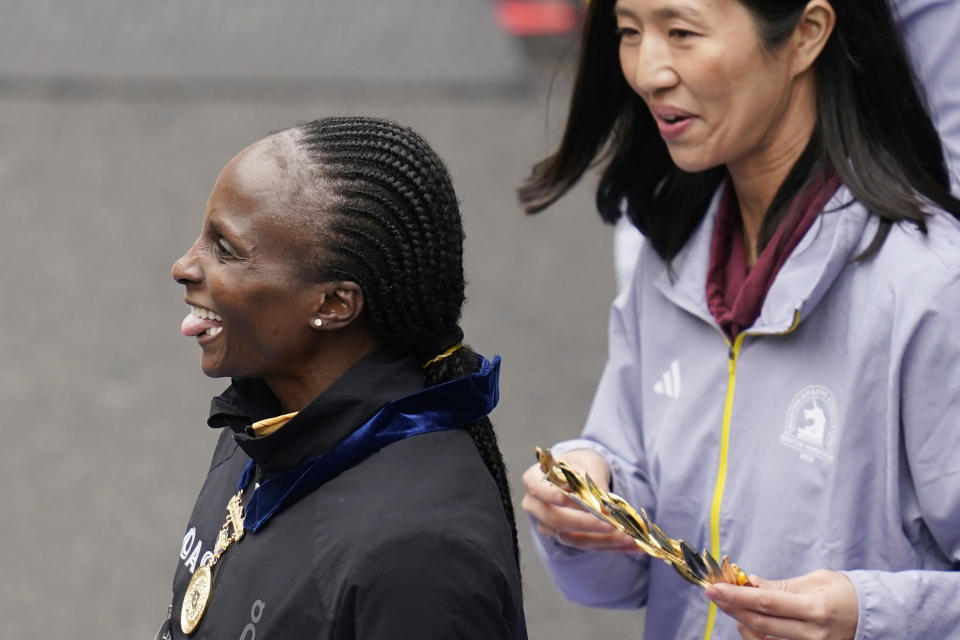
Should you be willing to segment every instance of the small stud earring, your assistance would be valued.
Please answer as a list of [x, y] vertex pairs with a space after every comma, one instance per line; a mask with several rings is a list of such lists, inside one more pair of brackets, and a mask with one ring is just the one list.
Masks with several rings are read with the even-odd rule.
[[314, 327], [318, 328], [322, 327], [323, 321], [322, 323], [322, 319], [316, 317], [313, 321]]

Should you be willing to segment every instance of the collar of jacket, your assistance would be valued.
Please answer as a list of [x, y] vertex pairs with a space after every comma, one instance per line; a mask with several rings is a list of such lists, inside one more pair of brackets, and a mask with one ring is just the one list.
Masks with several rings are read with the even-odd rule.
[[306, 460], [323, 454], [367, 421], [391, 401], [424, 389], [423, 372], [414, 359], [382, 349], [368, 355], [359, 361], [312, 401], [282, 428], [266, 436], [254, 437], [251, 427], [253, 423], [282, 413], [279, 403], [261, 379], [234, 379], [226, 391], [212, 400], [208, 426], [215, 428], [229, 427], [234, 433], [234, 438], [247, 455], [258, 465], [264, 478], [273, 476]]
[[[877, 225], [876, 221], [845, 187], [841, 185], [784, 264], [769, 290], [759, 316], [753, 325], [744, 331], [753, 334], [774, 334], [789, 331], [794, 324], [807, 318], [836, 279], [841, 270], [869, 244]], [[706, 281], [710, 255], [710, 244], [724, 185], [722, 183], [713, 196], [707, 214], [687, 243], [673, 260], [671, 271], [664, 262], [659, 272], [653, 274], [653, 285], [673, 303], [712, 325], [716, 323], [706, 303]]]
[[[499, 399], [498, 383], [500, 358], [496, 356], [491, 363], [481, 356], [477, 356], [478, 371], [458, 378], [437, 384], [390, 401], [370, 419], [328, 450], [276, 475], [264, 479], [256, 488], [246, 508], [244, 528], [256, 532], [281, 510], [387, 445], [413, 436], [460, 428], [478, 420], [493, 410]], [[247, 488], [252, 478], [255, 461], [251, 458], [238, 480], [238, 489]]]

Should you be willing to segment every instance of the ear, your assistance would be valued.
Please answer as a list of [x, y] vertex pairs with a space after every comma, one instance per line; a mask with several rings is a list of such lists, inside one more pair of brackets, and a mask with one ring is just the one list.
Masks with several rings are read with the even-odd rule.
[[356, 283], [348, 281], [323, 282], [316, 285], [316, 294], [313, 313], [309, 323], [312, 329], [321, 331], [344, 328], [354, 322], [362, 313], [364, 306], [364, 298], [362, 290]]
[[811, 68], [827, 43], [834, 29], [836, 21], [836, 13], [828, 0], [809, 0], [798, 22], [792, 38], [795, 56], [794, 65], [794, 72], [798, 75]]

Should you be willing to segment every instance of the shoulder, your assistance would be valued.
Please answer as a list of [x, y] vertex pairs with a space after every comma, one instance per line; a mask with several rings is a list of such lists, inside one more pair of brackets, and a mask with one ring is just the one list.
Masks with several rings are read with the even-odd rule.
[[484, 547], [497, 546], [508, 527], [495, 482], [486, 468], [469, 434], [463, 428], [449, 431], [419, 435], [392, 444], [382, 449], [337, 479], [353, 495], [363, 495], [369, 509], [357, 519], [355, 526], [369, 534], [367, 539], [376, 543], [427, 531], [441, 533], [453, 537], [471, 538], [475, 544]]
[[904, 250], [912, 246], [915, 252], [928, 254], [932, 258], [947, 267], [960, 262], [960, 221], [948, 212], [937, 208], [928, 210], [925, 220], [926, 232], [921, 231], [916, 225], [904, 222], [895, 226], [891, 233], [891, 238], [895, 243], [900, 242]]
[[466, 431], [460, 430], [416, 436], [390, 445], [336, 479], [338, 496], [348, 495], [353, 504], [341, 511], [337, 526], [341, 533], [331, 550], [344, 570], [337, 597], [337, 625], [354, 629], [359, 637], [381, 637], [381, 630], [391, 627], [409, 629], [420, 637], [508, 638], [510, 625], [522, 616], [522, 597], [518, 570], [513, 555], [512, 536], [494, 484]]
[[[875, 317], [891, 315], [899, 333], [904, 337], [912, 333], [919, 322], [931, 312], [953, 314], [960, 313], [960, 223], [949, 213], [937, 210], [928, 214], [925, 233], [913, 223], [901, 222], [893, 225], [887, 238], [876, 254], [860, 262], [852, 262], [848, 271], [854, 291], [859, 291], [870, 306], [875, 307]], [[876, 231], [878, 221], [872, 216], [863, 236], [860, 251], [866, 247]]]
[[371, 557], [382, 563], [384, 554], [408, 555], [410, 540], [431, 539], [438, 549], [457, 546], [480, 550], [489, 561], [515, 571], [512, 533], [501, 503], [496, 485], [479, 456], [468, 432], [458, 430], [420, 435], [391, 444], [329, 482], [314, 498], [317, 517], [337, 524], [317, 529], [325, 544], [317, 553], [338, 555], [349, 560], [351, 571], [369, 565]]
[[[893, 225], [887, 238], [875, 257], [876, 266], [906, 286], [914, 288], [938, 288], [958, 279], [960, 275], [960, 221], [948, 213], [941, 210], [930, 211], [925, 221], [926, 231], [919, 229], [915, 224], [905, 221]], [[871, 229], [877, 228], [872, 224]]]
[[[953, 0], [891, 0], [891, 4], [895, 18], [899, 24], [901, 29], [904, 33], [908, 44], [921, 41], [923, 36], [929, 36], [931, 31], [934, 27], [934, 23], [925, 19], [929, 17], [960, 16], [960, 5]], [[933, 12], [933, 16], [928, 16], [929, 12]]]

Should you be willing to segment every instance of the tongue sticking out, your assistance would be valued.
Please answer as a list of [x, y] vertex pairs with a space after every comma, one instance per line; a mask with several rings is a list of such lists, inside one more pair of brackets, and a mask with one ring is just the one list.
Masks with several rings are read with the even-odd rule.
[[184, 319], [181, 326], [181, 332], [184, 336], [191, 337], [196, 336], [211, 328], [219, 327], [221, 324], [215, 320], [199, 318], [189, 313]]

